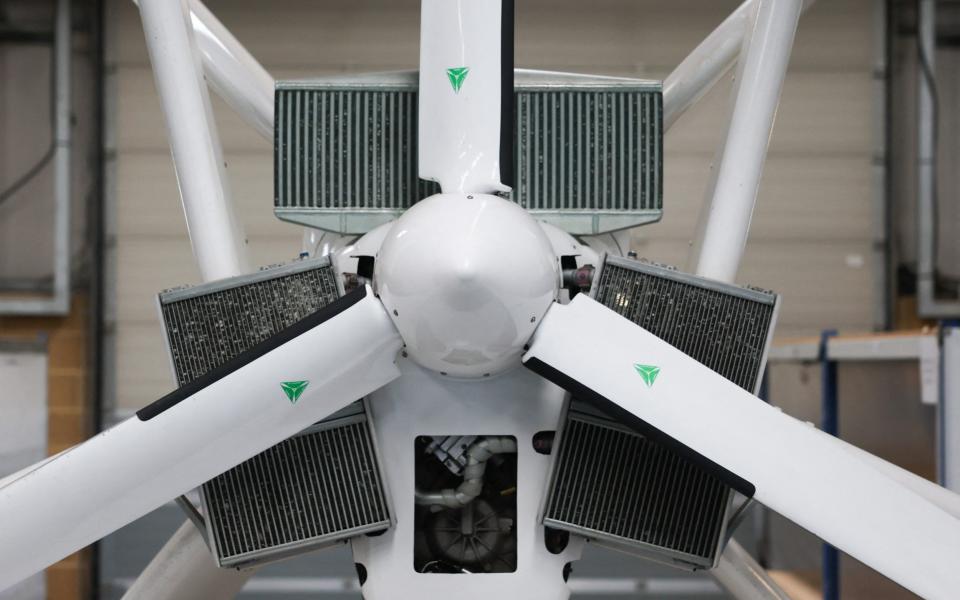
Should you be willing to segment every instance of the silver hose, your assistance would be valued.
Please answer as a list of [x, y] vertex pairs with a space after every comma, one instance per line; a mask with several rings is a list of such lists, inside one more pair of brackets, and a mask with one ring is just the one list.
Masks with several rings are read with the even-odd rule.
[[451, 488], [433, 492], [415, 490], [415, 503], [422, 505], [433, 505], [439, 507], [460, 508], [469, 504], [480, 495], [483, 485], [486, 463], [493, 454], [508, 454], [517, 452], [517, 445], [514, 438], [503, 436], [492, 436], [482, 438], [472, 444], [465, 452], [468, 460], [463, 472], [463, 482], [455, 489]]

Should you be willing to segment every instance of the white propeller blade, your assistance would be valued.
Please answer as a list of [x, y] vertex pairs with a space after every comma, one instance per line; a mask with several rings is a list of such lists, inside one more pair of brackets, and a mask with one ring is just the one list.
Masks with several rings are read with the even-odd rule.
[[423, 0], [421, 4], [421, 30], [419, 88], [418, 172], [421, 178], [439, 182], [444, 193], [467, 192], [488, 193], [509, 191], [513, 130], [513, 45], [512, 4], [503, 0]]
[[0, 590], [91, 543], [381, 387], [400, 375], [393, 361], [403, 343], [381, 304], [367, 287], [342, 298], [146, 408], [132, 418], [8, 482], [0, 490]]
[[755, 499], [926, 599], [955, 598], [960, 586], [960, 521], [884, 474], [811, 425], [785, 415], [623, 317], [581, 294], [567, 306], [553, 305], [538, 328], [524, 360], [525, 365], [625, 423], [629, 423], [651, 437], [669, 436], [677, 447], [684, 446], [734, 487], [747, 491], [755, 485]]

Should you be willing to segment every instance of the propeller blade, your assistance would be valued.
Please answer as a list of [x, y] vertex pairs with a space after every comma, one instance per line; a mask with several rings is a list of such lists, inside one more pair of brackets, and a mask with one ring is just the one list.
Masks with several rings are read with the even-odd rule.
[[960, 587], [960, 521], [888, 476], [810, 424], [791, 418], [614, 312], [582, 294], [565, 306], [554, 304], [541, 323], [524, 358], [524, 365], [649, 437], [659, 439], [713, 470], [734, 488], [749, 495], [833, 545], [925, 598], [952, 598]]
[[336, 301], [238, 356], [233, 360], [140, 410], [137, 415], [7, 482], [0, 490], [0, 590], [85, 546], [296, 433], [399, 377], [394, 360], [403, 343], [381, 303], [368, 288], [362, 288]]
[[853, 445], [838, 438], [831, 438], [838, 445], [888, 477], [915, 492], [954, 517], [960, 519], [960, 496], [948, 489]]
[[419, 107], [418, 168], [420, 178], [439, 182], [443, 192], [488, 193], [510, 191], [513, 139], [513, 0], [472, 0], [468, 2], [444, 0], [424, 0], [421, 4], [421, 31], [418, 103]]

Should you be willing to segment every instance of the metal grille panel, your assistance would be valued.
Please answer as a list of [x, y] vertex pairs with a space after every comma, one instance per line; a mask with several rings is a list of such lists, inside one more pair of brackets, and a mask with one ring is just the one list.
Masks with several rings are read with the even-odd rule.
[[727, 501], [724, 485], [717, 477], [699, 472], [694, 465], [638, 434], [583, 415], [571, 414], [565, 426], [558, 462], [561, 466], [552, 492], [552, 501], [545, 523], [563, 528], [575, 523], [577, 530], [590, 536], [595, 532], [655, 548], [668, 549], [678, 558], [697, 564], [712, 561], [722, 527]]
[[[659, 220], [662, 213], [662, 91], [658, 82], [551, 74], [535, 74], [517, 71], [514, 150], [517, 184], [510, 197], [532, 213], [573, 233], [597, 233]], [[279, 83], [276, 91], [275, 170], [275, 212], [280, 219], [344, 233], [363, 233], [394, 218], [421, 199], [440, 191], [437, 184], [418, 179], [417, 158], [417, 76], [415, 71], [374, 76], [353, 83], [323, 80]]]
[[622, 212], [655, 211], [661, 208], [660, 172], [662, 168], [661, 149], [662, 95], [650, 92], [622, 91], [553, 91], [536, 90], [516, 92], [516, 131], [517, 187], [514, 195], [521, 205], [533, 211], [577, 211]]
[[[208, 482], [202, 487], [207, 524], [217, 559], [222, 566], [250, 565], [319, 546], [360, 533], [386, 529], [391, 523], [369, 424], [361, 401]], [[159, 301], [171, 359], [178, 384], [184, 385], [340, 297], [335, 271], [327, 258], [271, 267], [251, 275], [161, 293]]]
[[223, 565], [242, 564], [262, 557], [265, 548], [271, 549], [271, 555], [314, 544], [317, 540], [339, 539], [385, 528], [389, 522], [382, 484], [365, 415], [331, 422], [328, 427], [316, 427], [281, 443], [205, 484], [203, 490], [217, 553]]
[[[707, 568], [715, 565], [732, 491], [713, 474], [697, 464], [612, 421], [574, 398], [570, 403], [559, 445], [543, 522], [551, 526], [577, 532], [619, 549], [651, 555], [686, 567]], [[758, 386], [777, 308], [777, 296], [769, 292], [717, 283], [656, 265], [618, 258], [607, 258], [597, 274], [591, 295], [597, 300], [751, 392]]]
[[[324, 259], [311, 268], [274, 272], [268, 269], [249, 279], [239, 278], [235, 281], [166, 292], [160, 298], [162, 313], [177, 381], [180, 386], [221, 365], [253, 346], [337, 299], [336, 273]], [[311, 263], [305, 262], [301, 266], [310, 267]]]
[[414, 90], [316, 89], [279, 89], [276, 94], [275, 195], [277, 208], [309, 208], [318, 211], [346, 210], [395, 212], [404, 210], [420, 199], [440, 191], [436, 183], [419, 180], [417, 172], [417, 94]]
[[773, 320], [776, 298], [772, 293], [720, 284], [653, 265], [628, 260], [608, 259], [599, 277], [595, 299], [660, 338], [747, 390], [754, 391], [758, 383]]

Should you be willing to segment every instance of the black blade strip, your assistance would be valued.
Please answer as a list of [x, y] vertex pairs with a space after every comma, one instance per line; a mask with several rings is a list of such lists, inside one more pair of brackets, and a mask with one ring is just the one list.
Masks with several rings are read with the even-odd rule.
[[500, 125], [500, 141], [499, 158], [501, 183], [513, 187], [514, 183], [514, 147], [515, 133], [514, 96], [515, 40], [515, 0], [502, 0], [501, 25], [501, 102]]
[[136, 415], [142, 421], [148, 421], [186, 399], [284, 344], [331, 319], [355, 305], [366, 297], [366, 286], [362, 287], [327, 305], [292, 325], [243, 352], [222, 365], [200, 376], [156, 401], [137, 411]]

